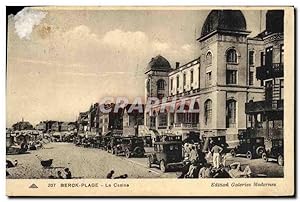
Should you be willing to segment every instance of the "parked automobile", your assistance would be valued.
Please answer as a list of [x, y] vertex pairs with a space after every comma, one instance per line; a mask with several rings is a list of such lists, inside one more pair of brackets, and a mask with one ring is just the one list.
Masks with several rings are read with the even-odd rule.
[[130, 158], [131, 156], [142, 157], [144, 156], [145, 152], [144, 146], [144, 142], [142, 138], [140, 137], [123, 137], [119, 143], [119, 144], [114, 145], [112, 149], [112, 153], [116, 155], [124, 154], [126, 158]]
[[153, 145], [152, 141], [152, 137], [150, 135], [148, 136], [142, 136], [144, 143], [144, 147], [152, 147], [153, 146], [152, 143]]
[[239, 141], [239, 145], [230, 151], [231, 154], [234, 158], [237, 154], [244, 155], [249, 159], [256, 158], [261, 158], [263, 153], [265, 152], [265, 150], [264, 137], [254, 137], [240, 136]]
[[273, 139], [272, 141], [272, 145], [271, 149], [268, 150], [262, 154], [262, 157], [266, 162], [270, 160], [270, 159], [274, 159], [277, 160], [277, 163], [282, 166], [284, 165], [284, 154], [283, 139]]
[[159, 165], [159, 167], [162, 172], [166, 172], [170, 167], [175, 167], [182, 166], [183, 157], [182, 152], [182, 141], [166, 141], [162, 142], [155, 142], [154, 145], [154, 152], [149, 155], [148, 156], [148, 167], [151, 168], [153, 164], [158, 165]]
[[109, 147], [110, 149], [110, 140], [111, 136], [104, 136], [101, 140], [100, 149], [107, 150], [108, 150]]
[[114, 149], [116, 146], [121, 144], [122, 142], [122, 137], [120, 136], [112, 136], [110, 139], [109, 143], [107, 145], [107, 151], [110, 152], [114, 153]]
[[226, 142], [226, 137], [224, 136], [212, 136], [210, 137], [204, 137], [203, 142], [200, 142], [201, 147], [203, 152], [207, 152], [211, 150], [214, 145], [217, 145], [223, 148], [223, 152], [225, 153], [229, 152], [228, 148], [228, 144]]
[[95, 140], [94, 147], [96, 148], [100, 148], [101, 147], [102, 137], [100, 135], [96, 135], [98, 136], [95, 136]]

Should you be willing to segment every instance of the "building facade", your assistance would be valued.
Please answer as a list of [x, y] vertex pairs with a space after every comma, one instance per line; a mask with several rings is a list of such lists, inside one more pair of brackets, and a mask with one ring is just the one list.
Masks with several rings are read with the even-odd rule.
[[279, 10], [267, 11], [266, 18], [266, 30], [261, 33], [252, 39], [251, 40], [252, 43], [259, 44], [259, 49], [255, 50], [259, 56], [258, 63], [255, 64], [256, 72], [256, 77], [264, 87], [264, 95], [262, 100], [256, 100], [252, 99], [246, 103], [246, 108], [245, 108], [249, 123], [248, 124], [250, 131], [253, 135], [265, 137], [266, 142], [270, 144], [272, 139], [283, 139], [283, 130], [284, 122], [283, 120], [284, 106], [284, 35], [283, 25], [284, 19], [284, 12]]
[[41, 131], [46, 132], [47, 130], [47, 125], [45, 121], [42, 121], [36, 125], [35, 129]]
[[[154, 105], [149, 112], [145, 112], [145, 123], [148, 128], [157, 131], [161, 134], [166, 133], [170, 133], [184, 136], [190, 133], [196, 133], [201, 136], [226, 136], [226, 140], [229, 145], [238, 143], [238, 134], [249, 126], [251, 120], [247, 116], [245, 112], [245, 104], [252, 100], [260, 100], [264, 99], [264, 84], [258, 77], [259, 71], [255, 70], [259, 65], [261, 52], [264, 51], [265, 42], [247, 36], [251, 33], [247, 29], [246, 21], [242, 12], [238, 10], [212, 10], [207, 17], [202, 27], [200, 37], [197, 39], [199, 43], [200, 53], [199, 57], [190, 62], [180, 66], [177, 62], [174, 69], [171, 68], [169, 62], [161, 56], [157, 56], [150, 61], [145, 72], [146, 94], [146, 98], [155, 96], [161, 100], [160, 104]], [[163, 85], [159, 85], [159, 80], [163, 80]], [[162, 100], [162, 94], [166, 99]]]
[[86, 112], [80, 112], [78, 118], [77, 117], [77, 122], [78, 132], [81, 133], [87, 131], [88, 123], [89, 122], [88, 115], [88, 111], [84, 111]]
[[[144, 116], [143, 111], [136, 110], [132, 110], [134, 109], [134, 105], [128, 104], [127, 106], [123, 108], [123, 114], [122, 112], [123, 122], [123, 135], [126, 136], [138, 136], [139, 131], [139, 127], [143, 127], [144, 123]], [[145, 107], [143, 106], [142, 106], [143, 108]]]

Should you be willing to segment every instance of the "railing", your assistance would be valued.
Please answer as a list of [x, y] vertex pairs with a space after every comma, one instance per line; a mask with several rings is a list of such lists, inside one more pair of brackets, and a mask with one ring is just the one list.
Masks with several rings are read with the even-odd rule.
[[176, 100], [183, 96], [193, 95], [194, 94], [200, 92], [200, 91], [199, 87], [198, 89], [195, 89], [191, 90], [176, 94], [168, 96], [167, 99], [167, 101], [172, 101], [175, 96], [176, 98]]
[[264, 66], [258, 67], [256, 69], [256, 78], [262, 80], [264, 80], [270, 78], [282, 77], [284, 74], [284, 67], [283, 63], [274, 63], [268, 66]]
[[263, 100], [265, 101], [261, 101], [251, 102], [245, 103], [245, 112], [248, 113], [254, 113], [268, 111], [279, 110], [283, 110], [283, 106], [284, 100], [269, 100], [271, 101]]

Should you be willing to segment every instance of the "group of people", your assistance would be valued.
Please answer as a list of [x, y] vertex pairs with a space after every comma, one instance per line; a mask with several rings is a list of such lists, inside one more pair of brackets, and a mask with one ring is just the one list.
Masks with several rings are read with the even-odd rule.
[[69, 168], [65, 168], [64, 171], [64, 177], [62, 171], [57, 171], [57, 177], [56, 177], [52, 175], [49, 176], [49, 179], [72, 179], [72, 174]]
[[250, 177], [252, 173], [250, 167], [246, 166], [243, 171], [241, 165], [238, 161], [229, 165], [226, 165], [226, 161], [228, 158], [228, 154], [225, 153], [223, 147], [210, 141], [210, 145], [208, 148], [208, 152], [203, 152], [201, 146], [198, 144], [192, 144], [186, 143], [183, 145], [184, 157], [182, 171], [181, 175], [178, 176], [178, 178], [233, 178], [246, 177]]

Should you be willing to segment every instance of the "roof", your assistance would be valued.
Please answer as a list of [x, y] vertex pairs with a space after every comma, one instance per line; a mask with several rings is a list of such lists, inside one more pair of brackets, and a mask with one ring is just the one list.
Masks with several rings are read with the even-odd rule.
[[240, 10], [212, 10], [208, 15], [202, 27], [202, 29], [200, 39], [201, 39], [206, 36], [215, 31], [226, 31], [243, 32], [247, 32], [246, 28], [246, 22], [245, 18], [243, 14]]
[[146, 73], [151, 70], [162, 71], [171, 71], [172, 69], [170, 64], [167, 59], [160, 55], [159, 55], [155, 57], [151, 59], [151, 60], [148, 64], [148, 65], [145, 70], [145, 74]]

